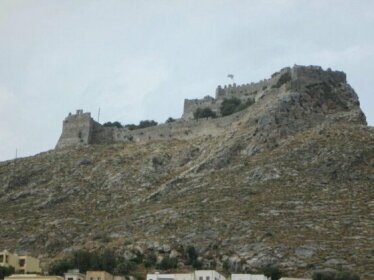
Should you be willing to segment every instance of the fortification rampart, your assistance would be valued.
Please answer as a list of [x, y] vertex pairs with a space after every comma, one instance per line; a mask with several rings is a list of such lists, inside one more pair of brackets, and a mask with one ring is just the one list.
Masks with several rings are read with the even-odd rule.
[[176, 139], [185, 140], [192, 139], [197, 137], [206, 136], [216, 136], [223, 132], [223, 130], [232, 124], [234, 120], [239, 118], [238, 114], [234, 114], [223, 118], [211, 119], [203, 119], [184, 121], [186, 120], [180, 120], [170, 123], [161, 124], [156, 126], [140, 129], [133, 130], [113, 128], [113, 138], [115, 142], [130, 141], [141, 142], [139, 141], [160, 140]]
[[216, 112], [220, 116], [220, 108], [222, 101], [226, 98], [237, 98], [245, 102], [246, 100], [251, 99], [256, 101], [260, 97], [267, 91], [287, 85], [293, 90], [301, 90], [306, 84], [318, 83], [326, 81], [346, 82], [346, 76], [344, 72], [328, 70], [324, 71], [320, 66], [300, 66], [296, 65], [291, 68], [287, 67], [282, 69], [278, 72], [274, 73], [269, 79], [262, 80], [256, 83], [237, 85], [235, 84], [222, 86], [218, 86], [215, 93], [215, 98], [207, 96], [202, 99], [185, 99], [184, 104], [183, 119], [188, 120], [193, 119], [193, 113], [199, 108], [209, 108]]
[[182, 118], [186, 120], [193, 119], [193, 113], [199, 108], [210, 108], [220, 116], [220, 108], [222, 101], [226, 98], [231, 98], [235, 97], [245, 102], [249, 99], [256, 100], [258, 95], [259, 96], [266, 90], [276, 86], [280, 79], [285, 75], [291, 75], [291, 68], [284, 68], [279, 72], [275, 73], [269, 78], [256, 83], [244, 84], [240, 85], [232, 84], [233, 85], [218, 86], [215, 93], [215, 98], [207, 96], [202, 99], [185, 99], [184, 104], [184, 110]]
[[216, 91], [216, 98], [208, 96], [201, 99], [185, 100], [182, 118], [174, 122], [159, 125], [142, 129], [130, 130], [127, 128], [121, 128], [105, 127], [94, 121], [91, 117], [90, 113], [85, 113], [81, 110], [77, 110], [76, 114], [71, 114], [63, 121], [63, 130], [60, 138], [56, 146], [58, 148], [88, 144], [108, 144], [116, 142], [131, 141], [143, 141], [169, 139], [189, 139], [201, 136], [214, 136], [218, 135], [226, 128], [230, 126], [241, 113], [237, 113], [229, 116], [212, 119], [205, 119], [193, 120], [193, 114], [197, 109], [206, 107], [210, 108], [219, 115], [219, 110], [222, 102], [225, 98], [236, 97], [242, 100], [252, 99], [256, 102], [266, 94], [276, 94], [280, 92], [303, 90], [307, 85], [324, 82], [346, 83], [346, 74], [338, 71], [332, 71], [329, 69], [325, 71], [319, 66], [295, 66], [291, 68], [284, 68], [280, 71], [273, 74], [271, 78], [254, 83], [237, 86], [233, 85], [222, 87], [219, 86]]

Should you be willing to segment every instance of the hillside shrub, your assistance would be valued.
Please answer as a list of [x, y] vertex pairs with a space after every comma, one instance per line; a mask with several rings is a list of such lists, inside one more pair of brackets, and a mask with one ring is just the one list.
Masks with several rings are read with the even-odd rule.
[[202, 262], [196, 259], [196, 261], [195, 259], [192, 263], [192, 267], [197, 270], [201, 269], [203, 265]]
[[245, 109], [250, 106], [254, 103], [254, 100], [253, 99], [249, 99], [245, 102], [243, 102], [239, 99], [235, 97], [234, 97], [227, 99], [225, 98], [221, 104], [220, 109], [221, 115], [224, 116], [230, 115], [234, 113], [238, 112]]
[[166, 123], [171, 123], [176, 121], [174, 118], [170, 117], [166, 120]]
[[287, 72], [281, 75], [277, 82], [277, 83], [272, 86], [272, 88], [279, 88], [284, 84], [290, 81], [291, 81], [292, 78], [289, 72]]
[[125, 128], [128, 128], [130, 130], [140, 129], [148, 127], [156, 126], [158, 123], [156, 121], [152, 120], [141, 120], [138, 125], [133, 124], [129, 124], [125, 125]]
[[117, 121], [113, 122], [107, 122], [102, 125], [105, 127], [114, 127], [121, 128], [123, 127], [121, 123]]
[[4, 279], [6, 277], [11, 275], [15, 273], [15, 271], [14, 267], [10, 266], [8, 267], [0, 266], [0, 279]]
[[156, 265], [157, 261], [157, 256], [153, 253], [149, 253], [151, 254], [147, 255], [144, 261], [144, 266], [148, 268], [148, 267], [152, 267]]
[[198, 254], [194, 246], [188, 246], [186, 250], [187, 259], [189, 264], [193, 264], [193, 262], [197, 260], [198, 256]]
[[103, 270], [108, 272], [112, 274], [116, 272], [121, 272], [122, 274], [126, 274], [135, 269], [137, 264], [131, 260], [127, 261], [120, 257], [116, 255], [113, 251], [106, 249], [106, 250], [90, 252], [89, 251], [79, 250], [73, 252], [69, 255], [62, 259], [56, 261], [51, 264], [49, 268], [49, 274], [56, 275], [62, 275], [70, 269], [79, 269], [83, 273], [89, 270]]
[[313, 273], [312, 278], [314, 280], [360, 280], [360, 277], [356, 274], [352, 272], [348, 271], [340, 271], [336, 273], [332, 271], [318, 271]]
[[126, 260], [121, 260], [123, 261], [118, 262], [116, 266], [114, 271], [116, 275], [126, 275], [135, 270], [137, 265], [135, 262]]
[[170, 269], [177, 268], [177, 259], [175, 258], [166, 257], [162, 259], [162, 260], [158, 266], [158, 268], [163, 269], [161, 270], [166, 270]]
[[210, 109], [211, 108], [205, 107], [207, 108], [197, 108], [195, 112], [193, 113], [194, 119], [209, 118], [216, 118], [217, 116], [215, 112]]
[[278, 280], [282, 277], [282, 273], [278, 267], [273, 265], [269, 265], [264, 268], [263, 272], [265, 276], [270, 277], [271, 280]]
[[141, 120], [138, 126], [138, 128], [143, 128], [155, 126], [158, 124], [156, 121], [152, 120], [143, 120], [142, 122]]

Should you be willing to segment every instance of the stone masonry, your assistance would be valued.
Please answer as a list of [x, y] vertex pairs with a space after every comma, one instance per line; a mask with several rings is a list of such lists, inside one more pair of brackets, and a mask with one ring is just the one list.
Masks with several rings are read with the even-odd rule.
[[94, 144], [108, 144], [116, 142], [133, 141], [140, 141], [178, 139], [189, 139], [201, 136], [215, 136], [219, 134], [226, 128], [230, 126], [234, 120], [238, 118], [238, 113], [229, 116], [212, 119], [207, 119], [193, 120], [193, 114], [196, 109], [208, 107], [220, 115], [219, 110], [222, 101], [226, 98], [236, 97], [244, 102], [250, 99], [256, 102], [268, 94], [277, 94], [286, 90], [295, 92], [305, 90], [306, 86], [313, 84], [317, 84], [326, 81], [333, 81], [339, 83], [346, 83], [346, 76], [344, 72], [334, 71], [330, 69], [324, 70], [318, 66], [296, 66], [284, 68], [274, 74], [269, 78], [256, 83], [237, 85], [235, 84], [222, 87], [218, 86], [216, 90], [215, 97], [207, 96], [201, 99], [185, 99], [182, 117], [174, 122], [136, 130], [130, 130], [127, 128], [122, 128], [104, 127], [92, 119], [90, 113], [83, 113], [83, 110], [77, 110], [76, 114], [69, 114], [63, 122], [63, 131], [55, 148], [63, 148], [71, 146]]

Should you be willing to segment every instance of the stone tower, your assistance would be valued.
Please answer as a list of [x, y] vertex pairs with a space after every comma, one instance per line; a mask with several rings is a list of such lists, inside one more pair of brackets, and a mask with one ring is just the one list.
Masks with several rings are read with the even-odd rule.
[[91, 117], [91, 115], [89, 112], [83, 113], [83, 110], [77, 110], [75, 115], [70, 113], [63, 122], [63, 128], [62, 133], [56, 146], [56, 148], [63, 148], [69, 146], [75, 146], [83, 144], [90, 144], [91, 142], [92, 134], [95, 122]]

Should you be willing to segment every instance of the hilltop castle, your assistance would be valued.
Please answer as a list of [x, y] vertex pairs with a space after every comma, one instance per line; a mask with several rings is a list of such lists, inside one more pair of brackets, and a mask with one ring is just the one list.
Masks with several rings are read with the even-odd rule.
[[63, 122], [63, 131], [55, 148], [61, 148], [80, 145], [91, 144], [107, 144], [116, 142], [131, 141], [142, 141], [166, 139], [188, 139], [200, 136], [214, 136], [219, 134], [225, 129], [231, 125], [234, 120], [238, 118], [238, 113], [229, 116], [212, 119], [204, 119], [194, 120], [193, 113], [199, 108], [209, 108], [220, 117], [220, 106], [225, 98], [235, 97], [243, 101], [251, 100], [257, 102], [265, 96], [280, 93], [286, 91], [301, 91], [308, 85], [331, 81], [338, 83], [346, 83], [346, 76], [344, 72], [328, 70], [324, 70], [318, 66], [300, 66], [296, 65], [291, 68], [290, 67], [284, 68], [274, 74], [269, 78], [256, 83], [237, 85], [235, 84], [222, 87], [218, 86], [215, 93], [215, 97], [207, 96], [201, 99], [185, 99], [182, 117], [174, 122], [162, 124], [155, 126], [141, 129], [131, 130], [125, 128], [105, 127], [92, 119], [90, 113], [84, 113], [83, 110], [77, 110], [75, 115], [70, 113]]

